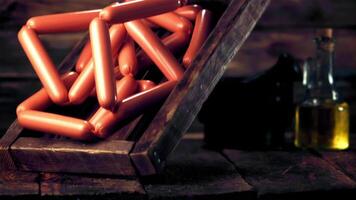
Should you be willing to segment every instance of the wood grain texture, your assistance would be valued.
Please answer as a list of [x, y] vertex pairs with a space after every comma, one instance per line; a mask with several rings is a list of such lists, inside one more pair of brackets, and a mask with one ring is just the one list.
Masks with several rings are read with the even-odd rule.
[[48, 172], [61, 172], [84, 173], [107, 174], [133, 176], [135, 172], [128, 155], [133, 145], [133, 142], [115, 140], [109, 141], [100, 141], [93, 143], [86, 143], [69, 140], [61, 140], [53, 138], [42, 138], [20, 137], [11, 147], [11, 154], [19, 169], [24, 170]]
[[1, 138], [0, 143], [0, 170], [15, 170], [16, 168], [15, 164], [9, 151], [11, 146], [15, 140], [16, 140], [23, 129], [18, 123], [16, 119], [11, 125], [5, 135]]
[[257, 191], [259, 197], [274, 198], [278, 199], [289, 198], [295, 199], [307, 196], [317, 197], [332, 197], [345, 198], [350, 194], [351, 190], [356, 188], [356, 183], [346, 175], [323, 160], [308, 153], [302, 151], [290, 152], [274, 151], [260, 152], [232, 150], [224, 150], [224, 154], [232, 161], [238, 170], [248, 183], [252, 185]]
[[116, 195], [117, 197], [131, 199], [143, 199], [145, 195], [145, 191], [139, 181], [135, 179], [127, 179], [115, 177], [106, 177], [94, 176], [78, 175], [62, 174], [46, 173], [42, 173], [40, 179], [41, 185], [40, 183], [41, 195], [44, 196], [96, 196], [103, 198], [112, 195], [112, 196]]
[[0, 194], [1, 200], [3, 197], [1, 196], [18, 197], [16, 198], [23, 196], [32, 196], [39, 195], [39, 175], [36, 173], [29, 173], [25, 172], [13, 171], [0, 170]]
[[258, 26], [262, 28], [274, 28], [297, 27], [299, 28], [304, 27], [354, 27], [356, 24], [355, 12], [356, 6], [356, 2], [352, 0], [341, 0], [343, 1], [326, 0], [272, 0], [271, 6], [267, 9], [265, 14], [259, 23]]
[[356, 163], [356, 152], [351, 150], [347, 151], [337, 152], [321, 152], [322, 158], [329, 162], [333, 165], [338, 169], [343, 172], [350, 177], [355, 181], [356, 181], [356, 167], [355, 169]]
[[[23, 130], [23, 128], [19, 125], [17, 120], [14, 120], [14, 121], [11, 125], [7, 130], [3, 137], [1, 137], [0, 142], [0, 169], [4, 168], [9, 169], [14, 169], [15, 165], [12, 160], [9, 151], [10, 147], [20, 135]], [[74, 50], [71, 51], [64, 59], [58, 67], [58, 68], [61, 73], [66, 72], [73, 68], [76, 61], [76, 56], [77, 58], [79, 54], [81, 49], [84, 45], [87, 38], [85, 37], [84, 39], [78, 42], [75, 46]], [[34, 87], [36, 88], [30, 88], [32, 89], [26, 88], [30, 91], [34, 91], [39, 88]], [[12, 98], [10, 97], [12, 96], [8, 97], [6, 98]], [[29, 85], [32, 86], [34, 85]], [[12, 115], [8, 116], [9, 117]]]
[[150, 199], [216, 199], [217, 197], [220, 199], [251, 199], [255, 197], [255, 193], [252, 191], [252, 187], [244, 181], [240, 175], [238, 174], [233, 165], [226, 160], [222, 155], [217, 152], [206, 150], [202, 148], [202, 140], [190, 139], [183, 139], [176, 149], [172, 154], [167, 161], [167, 164], [163, 172], [159, 175], [143, 179], [145, 188]]
[[321, 156], [321, 158], [325, 160], [338, 169], [343, 172], [351, 178], [356, 182], [356, 135], [351, 133], [350, 136], [350, 148], [344, 151], [323, 151], [320, 150], [316, 153]]
[[[227, 64], [237, 52], [251, 31], [266, 7], [269, 1], [259, 0], [244, 1], [243, 6], [241, 1], [232, 1], [211, 34], [203, 46], [201, 51], [193, 62], [192, 67], [187, 70], [183, 78], [168, 98], [148, 128], [135, 146], [135, 148], [131, 154], [132, 159], [135, 163], [141, 175], [146, 175], [155, 173], [163, 164], [168, 154], [172, 151], [179, 141], [183, 133], [187, 130], [197, 114], [203, 103], [222, 75], [225, 69]], [[149, 157], [153, 158], [151, 161]]]
[[[274, 65], [277, 61], [279, 56], [283, 53], [287, 53], [299, 59], [304, 60], [315, 55], [315, 51], [316, 47], [313, 40], [315, 36], [315, 29], [308, 28], [306, 29], [281, 29], [270, 31], [257, 30], [253, 31], [242, 47], [237, 56], [229, 64], [225, 75], [231, 77], [250, 76], [268, 69]], [[348, 29], [336, 29], [334, 32], [334, 36], [336, 40], [335, 51], [335, 69], [337, 74], [341, 73], [345, 76], [355, 70], [356, 66], [356, 59], [355, 55], [356, 49], [356, 31]]]

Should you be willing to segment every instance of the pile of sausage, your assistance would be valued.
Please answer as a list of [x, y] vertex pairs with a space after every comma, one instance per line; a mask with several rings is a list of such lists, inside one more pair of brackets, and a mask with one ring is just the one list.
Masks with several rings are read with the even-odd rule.
[[[109, 136], [118, 122], [141, 114], [151, 107], [163, 101], [182, 77], [185, 69], [189, 67], [192, 61], [208, 36], [211, 29], [212, 13], [196, 5], [187, 5], [185, 0], [128, 0], [122, 3], [114, 3], [103, 9], [32, 17], [18, 33], [19, 40], [25, 52], [42, 84], [43, 88], [20, 104], [17, 109], [18, 122], [24, 127], [32, 130], [64, 136], [80, 140], [89, 140], [95, 138], [104, 138]], [[89, 29], [90, 39], [84, 47], [76, 63], [75, 71], [60, 75], [37, 35], [45, 34], [77, 32], [84, 31]], [[99, 109], [87, 120], [45, 112], [53, 103], [62, 106], [82, 104], [89, 96], [96, 96], [99, 104]], [[138, 72], [145, 70], [151, 66], [157, 66], [167, 80], [157, 85], [152, 80], [136, 80]], [[153, 30], [158, 28], [165, 29], [169, 35], [159, 38]], [[181, 64], [175, 57], [182, 49], [186, 49]]]

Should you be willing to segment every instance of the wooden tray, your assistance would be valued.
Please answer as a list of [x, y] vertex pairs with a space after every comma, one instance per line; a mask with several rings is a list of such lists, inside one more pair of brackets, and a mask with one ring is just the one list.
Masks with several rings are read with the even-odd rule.
[[[214, 29], [189, 69], [185, 73], [183, 78], [177, 85], [160, 109], [144, 114], [118, 131], [109, 139], [93, 143], [83, 143], [59, 137], [55, 137], [23, 129], [16, 120], [11, 125], [4, 136], [0, 141], [0, 169], [16, 169], [28, 171], [82, 173], [120, 175], [126, 176], [149, 175], [157, 173], [163, 167], [167, 157], [177, 145], [183, 134], [189, 127], [206, 99], [224, 72], [227, 64], [235, 55], [248, 36], [268, 4], [270, 0], [210, 0], [196, 2], [213, 11], [220, 17]], [[85, 41], [84, 39], [65, 59], [59, 69], [64, 72], [72, 69]]]

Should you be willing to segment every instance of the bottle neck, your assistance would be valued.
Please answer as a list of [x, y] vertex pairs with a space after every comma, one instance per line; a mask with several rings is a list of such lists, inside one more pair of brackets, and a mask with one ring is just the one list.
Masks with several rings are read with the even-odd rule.
[[316, 50], [316, 58], [313, 60], [309, 60], [305, 66], [304, 73], [304, 78], [305, 78], [303, 82], [307, 89], [307, 94], [306, 98], [313, 101], [313, 103], [317, 103], [320, 101], [333, 100], [337, 100], [337, 94], [334, 85], [333, 75], [334, 53], [334, 40], [330, 38], [320, 37], [315, 39], [317, 49]]

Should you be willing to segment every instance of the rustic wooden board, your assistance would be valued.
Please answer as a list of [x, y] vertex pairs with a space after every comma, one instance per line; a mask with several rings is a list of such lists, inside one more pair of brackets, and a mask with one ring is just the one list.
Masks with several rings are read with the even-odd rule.
[[345, 151], [341, 152], [321, 152], [322, 158], [329, 162], [333, 165], [338, 169], [343, 172], [350, 177], [355, 181], [356, 181], [356, 167], [355, 169], [356, 163], [356, 151]]
[[32, 138], [20, 137], [11, 147], [11, 154], [13, 158], [17, 163], [17, 167], [22, 170], [54, 172], [72, 172], [106, 174], [114, 174], [131, 176], [135, 175], [135, 172], [129, 157], [128, 154], [133, 146], [133, 142], [117, 140], [94, 142], [96, 143], [86, 143], [69, 140], [60, 140], [52, 138]]
[[250, 199], [255, 197], [255, 193], [252, 191], [252, 187], [244, 181], [235, 169], [233, 165], [226, 160], [222, 155], [217, 152], [206, 150], [202, 148], [202, 140], [190, 139], [183, 139], [176, 149], [172, 154], [167, 161], [167, 165], [162, 173], [162, 174], [144, 179], [144, 186], [150, 199], [201, 199], [215, 199], [219, 196], [219, 199]]
[[13, 197], [39, 195], [39, 175], [36, 173], [29, 173], [25, 172], [13, 171], [0, 170], [0, 196], [2, 200], [2, 196], [6, 196]]
[[0, 140], [0, 171], [5, 170], [15, 170], [16, 168], [15, 163], [14, 163], [10, 153], [9, 151], [12, 144], [17, 138], [23, 128], [18, 124], [17, 120], [16, 119], [9, 128], [13, 133], [11, 134], [7, 132]]
[[248, 0], [244, 1], [234, 0], [231, 3], [207, 40], [192, 64], [193, 67], [188, 69], [185, 75], [172, 92], [143, 135], [136, 144], [131, 157], [141, 175], [146, 175], [153, 174], [163, 166], [166, 159], [169, 154], [175, 147], [184, 133], [189, 127], [206, 99], [224, 72], [227, 64], [237, 52], [246, 39], [267, 6], [269, 2], [268, 0]]
[[[15, 120], [8, 129], [4, 135], [0, 140], [0, 169], [4, 168], [5, 169], [15, 169], [15, 166], [9, 152], [10, 147], [16, 140], [20, 135], [23, 130], [23, 128], [19, 125], [17, 120]], [[76, 60], [75, 58], [79, 55], [80, 51], [80, 49], [84, 46], [86, 38], [86, 36], [84, 39], [78, 42], [77, 43], [75, 47], [64, 59], [58, 67], [58, 68], [61, 73], [69, 71], [69, 69], [73, 68], [74, 64], [75, 64]], [[33, 88], [31, 89], [35, 91], [38, 88]]]
[[348, 150], [342, 151], [318, 151], [318, 154], [325, 160], [347, 175], [355, 181], [356, 181], [356, 135], [351, 133], [350, 138], [350, 146]]
[[[271, 31], [261, 30], [257, 30], [253, 31], [242, 47], [237, 56], [230, 62], [226, 72], [226, 76], [234, 77], [239, 76], [250, 76], [270, 68], [277, 62], [279, 56], [283, 53], [288, 53], [297, 58], [304, 60], [315, 55], [315, 45], [313, 41], [315, 34], [315, 29], [309, 28], [304, 29], [286, 29], [282, 30], [280, 29]], [[345, 75], [352, 70], [355, 71], [356, 67], [356, 58], [355, 54], [356, 50], [356, 31], [348, 29], [335, 29], [334, 34], [336, 40], [335, 49], [335, 69], [337, 72], [342, 71]]]
[[351, 179], [340, 171], [330, 165], [325, 161], [306, 152], [302, 151], [290, 152], [274, 151], [260, 152], [232, 150], [224, 150], [224, 154], [232, 161], [238, 170], [248, 183], [252, 185], [257, 191], [259, 197], [274, 198], [282, 199], [285, 198], [291, 198], [311, 196], [316, 197], [331, 197], [346, 198], [351, 190], [356, 188], [356, 183]]
[[266, 13], [257, 26], [265, 28], [300, 27], [319, 27], [323, 26], [334, 27], [354, 27], [356, 24], [356, 19], [355, 15], [356, 3], [354, 0], [344, 0], [340, 1], [328, 0], [295, 0], [291, 1], [285, 0], [273, 0], [270, 7], [267, 9]]
[[115, 177], [104, 177], [96, 176], [76, 175], [64, 174], [42, 173], [40, 179], [40, 188], [42, 196], [59, 196], [91, 196], [91, 198], [95, 198], [95, 196], [103, 198], [107, 198], [107, 196], [114, 195], [121, 197], [119, 198], [136, 199], [144, 199], [145, 192], [142, 186], [137, 179], [126, 179]]

